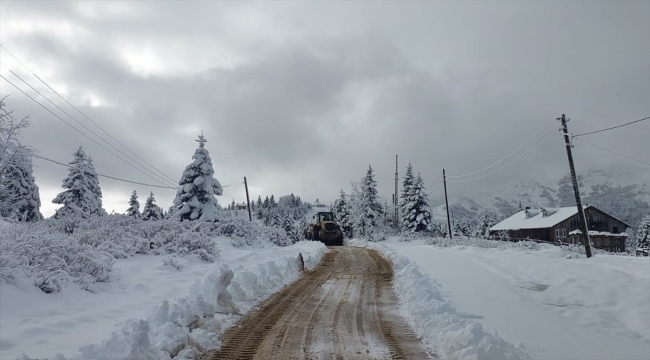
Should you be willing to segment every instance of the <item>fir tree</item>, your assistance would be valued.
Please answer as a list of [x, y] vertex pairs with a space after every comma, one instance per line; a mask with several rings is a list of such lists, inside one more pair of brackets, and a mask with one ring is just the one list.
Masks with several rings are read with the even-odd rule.
[[277, 212], [275, 212], [272, 216], [271, 226], [277, 228], [281, 228], [282, 226], [282, 222], [280, 214]]
[[41, 204], [39, 193], [39, 188], [35, 183], [31, 158], [28, 153], [17, 151], [12, 156], [12, 160], [5, 163], [0, 179], [0, 201], [2, 212], [0, 215], [17, 221], [28, 222], [34, 222], [44, 219], [39, 209]]
[[257, 203], [257, 207], [258, 209], [262, 208], [262, 202], [261, 197], [262, 196], [258, 195]]
[[87, 218], [94, 215], [106, 215], [106, 211], [102, 208], [101, 195], [101, 191], [97, 180], [97, 176], [91, 161], [80, 146], [74, 154], [74, 159], [69, 164], [68, 175], [63, 181], [62, 187], [66, 190], [59, 194], [53, 199], [53, 203], [64, 205], [57, 210], [54, 217], [59, 218], [63, 216], [79, 216], [83, 218]]
[[341, 189], [339, 198], [335, 203], [335, 207], [334, 211], [341, 227], [341, 229], [346, 237], [352, 237], [352, 229], [350, 211], [348, 202], [346, 194], [343, 189]]
[[414, 181], [413, 168], [410, 162], [407, 166], [402, 185], [402, 192], [400, 196], [401, 200], [399, 206], [402, 229], [404, 231], [408, 231], [408, 228], [411, 221], [410, 218], [410, 213], [411, 209], [409, 205], [412, 197]]
[[475, 236], [485, 238], [489, 237], [489, 229], [496, 224], [495, 220], [491, 215], [487, 213], [483, 213], [479, 218], [478, 224], [476, 229]]
[[155, 203], [154, 193], [151, 191], [149, 196], [146, 200], [145, 205], [142, 212], [142, 219], [146, 221], [150, 220], [154, 220], [154, 221], [163, 219], [162, 209], [158, 206]]
[[636, 243], [637, 248], [646, 249], [650, 249], [650, 216], [644, 219], [639, 226], [637, 230]]
[[139, 218], [141, 214], [139, 208], [140, 210], [140, 204], [138, 200], [137, 192], [134, 190], [130, 198], [129, 203], [129, 207], [126, 212], [127, 216]]
[[403, 221], [403, 230], [409, 232], [423, 232], [431, 230], [432, 220], [431, 209], [428, 202], [428, 196], [425, 191], [426, 191], [423, 179], [419, 172], [411, 187], [410, 196], [405, 203], [405, 209]]
[[179, 182], [179, 187], [174, 202], [175, 212], [174, 217], [182, 220], [219, 221], [218, 203], [215, 197], [223, 194], [223, 190], [221, 184], [213, 177], [214, 171], [211, 159], [208, 150], [204, 148], [207, 139], [201, 134], [196, 141], [199, 142], [199, 146], [192, 157], [193, 162], [186, 167]]
[[269, 208], [273, 209], [277, 207], [277, 204], [274, 198], [274, 195], [271, 195], [269, 202]]
[[269, 207], [269, 202], [270, 204], [269, 198], [267, 195], [262, 205], [263, 210], [264, 209], [268, 209]]
[[379, 200], [377, 188], [377, 183], [375, 179], [372, 167], [371, 168], [370, 164], [362, 183], [361, 202], [361, 212], [364, 219], [362, 222], [364, 228], [370, 227], [374, 228], [379, 225], [382, 215], [382, 206]]
[[282, 227], [285, 231], [288, 237], [294, 242], [298, 241], [299, 240], [299, 236], [297, 232], [295, 227], [294, 220], [290, 217], [288, 213], [286, 213], [282, 222]]

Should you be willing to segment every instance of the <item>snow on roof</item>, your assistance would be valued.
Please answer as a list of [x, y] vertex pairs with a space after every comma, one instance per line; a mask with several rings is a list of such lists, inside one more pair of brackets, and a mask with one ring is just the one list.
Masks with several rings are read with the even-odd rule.
[[[577, 214], [577, 207], [565, 207], [561, 208], [549, 208], [545, 209], [548, 215], [545, 217], [541, 209], [530, 209], [519, 212], [506, 219], [490, 228], [491, 231], [512, 230], [526, 229], [549, 228]], [[532, 217], [528, 218], [527, 219], [526, 212], [527, 210]]]

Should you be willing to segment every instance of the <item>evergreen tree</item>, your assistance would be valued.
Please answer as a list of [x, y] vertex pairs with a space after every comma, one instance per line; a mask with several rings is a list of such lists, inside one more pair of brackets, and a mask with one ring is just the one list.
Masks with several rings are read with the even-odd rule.
[[155, 204], [154, 192], [150, 192], [149, 196], [146, 200], [145, 205], [142, 212], [142, 219], [146, 221], [150, 220], [154, 220], [154, 221], [163, 219], [163, 215], [160, 207]]
[[341, 229], [346, 237], [352, 237], [352, 229], [350, 211], [348, 202], [346, 194], [342, 188], [341, 190], [339, 199], [336, 200], [335, 205], [334, 211], [341, 227]]
[[475, 236], [481, 238], [485, 238], [489, 237], [489, 229], [496, 224], [494, 217], [487, 213], [483, 213], [479, 218], [477, 227], [476, 229]]
[[44, 219], [39, 209], [41, 204], [39, 193], [39, 188], [35, 183], [31, 158], [28, 153], [17, 151], [12, 156], [11, 161], [5, 163], [0, 179], [0, 197], [1, 211], [0, 215], [17, 221], [28, 222], [34, 222]]
[[271, 226], [277, 228], [281, 228], [282, 226], [282, 220], [280, 214], [277, 212], [275, 212], [272, 216]]
[[458, 219], [453, 226], [454, 228], [454, 234], [459, 236], [462, 235], [467, 236], [469, 237], [471, 233], [470, 224], [464, 219]]
[[137, 192], [134, 190], [130, 198], [129, 203], [129, 207], [126, 212], [127, 216], [139, 218], [141, 214], [139, 208], [140, 210], [140, 204], [138, 200]]
[[273, 209], [277, 207], [277, 204], [274, 198], [274, 195], [271, 195], [269, 202], [269, 206], [272, 210]]
[[637, 248], [650, 249], [650, 216], [644, 219], [639, 226], [637, 230], [636, 243]]
[[64, 205], [57, 210], [54, 217], [59, 218], [63, 216], [78, 216], [83, 218], [87, 218], [94, 215], [106, 215], [106, 211], [102, 208], [101, 195], [101, 191], [97, 180], [97, 176], [91, 161], [80, 146], [74, 154], [74, 159], [69, 164], [68, 175], [63, 181], [62, 187], [66, 190], [59, 194], [53, 199], [53, 203]]
[[382, 206], [379, 200], [377, 188], [377, 183], [375, 179], [372, 167], [371, 168], [370, 164], [362, 183], [361, 202], [361, 209], [365, 222], [364, 220], [365, 227], [375, 227], [379, 225], [382, 215]]
[[409, 197], [404, 204], [403, 231], [412, 232], [422, 232], [431, 230], [432, 220], [431, 209], [428, 202], [428, 196], [425, 191], [426, 191], [423, 179], [419, 172], [413, 183], [409, 192]]
[[288, 237], [294, 242], [298, 241], [299, 240], [299, 236], [297, 232], [295, 227], [294, 220], [290, 217], [288, 213], [286, 213], [282, 222], [282, 227], [285, 231]]
[[268, 209], [270, 205], [270, 201], [268, 196], [267, 195], [262, 205], [263, 210], [264, 209]]
[[174, 217], [182, 220], [198, 220], [215, 222], [219, 220], [218, 203], [215, 197], [223, 194], [223, 189], [220, 183], [213, 177], [214, 171], [211, 159], [208, 150], [204, 147], [207, 140], [202, 134], [197, 139], [199, 146], [192, 157], [193, 162], [186, 167], [179, 182], [179, 187], [174, 202], [175, 212]]
[[[575, 198], [572, 180], [570, 174], [567, 174], [559, 181], [558, 194], [560, 205], [562, 207], [576, 206]], [[583, 187], [582, 176], [577, 176], [577, 180], [579, 188]]]
[[261, 197], [262, 196], [258, 195], [257, 203], [257, 207], [258, 209], [262, 208], [262, 202]]
[[402, 185], [402, 192], [400, 196], [401, 200], [399, 206], [401, 222], [401, 226], [403, 231], [408, 231], [409, 226], [411, 222], [410, 215], [411, 207], [409, 204], [411, 200], [413, 191], [414, 180], [413, 169], [410, 162], [407, 166]]

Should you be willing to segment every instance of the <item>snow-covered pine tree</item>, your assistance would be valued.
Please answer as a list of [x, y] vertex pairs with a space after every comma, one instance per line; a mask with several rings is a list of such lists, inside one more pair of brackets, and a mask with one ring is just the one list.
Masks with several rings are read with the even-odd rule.
[[458, 219], [453, 226], [454, 230], [454, 234], [458, 236], [464, 235], [469, 237], [471, 233], [471, 230], [470, 225], [468, 221], [464, 219]]
[[406, 169], [402, 185], [402, 192], [400, 196], [401, 200], [399, 204], [399, 207], [402, 231], [409, 231], [409, 226], [411, 222], [410, 216], [411, 208], [409, 205], [411, 201], [413, 190], [414, 180], [413, 169], [411, 163], [409, 163]]
[[348, 238], [352, 237], [352, 230], [350, 210], [350, 206], [347, 199], [347, 196], [343, 189], [340, 190], [340, 196], [335, 203], [335, 207], [334, 211], [344, 234]]
[[137, 194], [136, 190], [134, 190], [129, 200], [129, 207], [126, 212], [126, 215], [132, 217], [138, 218], [141, 214], [139, 208], [140, 210], [140, 203], [139, 203]]
[[637, 248], [644, 249], [650, 249], [650, 215], [642, 221], [637, 230], [636, 243]]
[[271, 226], [277, 228], [281, 228], [282, 226], [282, 220], [281, 216], [279, 212], [274, 212], [271, 219]]
[[269, 201], [269, 208], [273, 209], [277, 207], [277, 203], [276, 202], [273, 194], [272, 194]]
[[25, 222], [34, 222], [44, 219], [39, 209], [41, 204], [39, 193], [39, 188], [35, 183], [31, 158], [28, 153], [17, 151], [12, 154], [12, 159], [6, 163], [0, 178], [0, 202], [2, 211], [0, 215], [13, 220]]
[[155, 204], [155, 200], [154, 193], [150, 191], [150, 194], [146, 200], [145, 205], [142, 212], [142, 219], [146, 221], [151, 220], [161, 220], [163, 217], [163, 215], [160, 207]]
[[293, 218], [289, 215], [288, 211], [286, 214], [285, 212], [284, 218], [282, 222], [282, 227], [285, 231], [287, 235], [291, 240], [292, 238], [292, 242], [295, 242], [299, 240], [299, 236], [297, 230], [296, 232], [295, 224]]
[[106, 211], [102, 208], [101, 193], [97, 179], [97, 175], [91, 161], [80, 146], [74, 154], [74, 158], [69, 164], [68, 175], [63, 181], [62, 187], [66, 190], [58, 194], [52, 202], [64, 206], [56, 210], [54, 217], [59, 218], [65, 216], [78, 216], [82, 218], [86, 218], [96, 215], [106, 215]]
[[95, 205], [92, 215], [104, 216], [108, 214], [103, 208], [102, 199], [103, 195], [100, 187], [97, 173], [94, 167], [93, 159], [88, 155], [88, 170], [86, 173], [88, 180], [90, 190], [94, 197], [93, 201]]
[[491, 215], [485, 212], [479, 217], [478, 223], [475, 234], [475, 236], [481, 238], [485, 238], [489, 237], [489, 229], [496, 224], [495, 220]]
[[201, 133], [196, 141], [199, 142], [199, 146], [192, 157], [193, 162], [186, 167], [179, 182], [179, 187], [174, 202], [174, 206], [176, 210], [173, 217], [182, 220], [219, 221], [218, 201], [215, 197], [223, 194], [223, 189], [220, 183], [213, 177], [214, 173], [213, 165], [208, 150], [204, 147], [207, 140]]
[[362, 213], [365, 218], [365, 223], [366, 225], [374, 228], [379, 225], [382, 217], [382, 206], [379, 199], [377, 188], [377, 183], [375, 179], [372, 167], [370, 165], [363, 180], [362, 187], [362, 192], [361, 207]]
[[425, 188], [423, 179], [420, 173], [418, 173], [417, 177], [414, 179], [409, 196], [404, 206], [405, 209], [403, 223], [403, 231], [410, 232], [425, 232], [431, 229], [432, 220], [431, 209], [428, 202], [428, 196]]

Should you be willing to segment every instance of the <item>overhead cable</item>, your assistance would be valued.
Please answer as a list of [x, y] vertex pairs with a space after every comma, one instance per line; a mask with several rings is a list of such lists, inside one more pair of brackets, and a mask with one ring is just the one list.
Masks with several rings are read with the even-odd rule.
[[495, 173], [512, 164], [520, 159], [545, 142], [550, 135], [557, 130], [552, 130], [543, 137], [541, 141], [531, 148], [510, 162], [496, 169], [491, 172], [475, 178], [463, 180], [447, 180], [447, 182], [452, 183], [458, 183], [469, 182], [477, 180], [488, 176]]
[[91, 119], [84, 113], [71, 103], [69, 101], [42, 79], [4, 46], [0, 44], [0, 48], [2, 48], [36, 78], [40, 81], [53, 92], [65, 102], [79, 113], [113, 140], [123, 147], [151, 168], [168, 179], [173, 183], [175, 183], [175, 180], [164, 173], [141, 157], [105, 130], [98, 124]]
[[[163, 186], [159, 185], [149, 184], [123, 179], [107, 175], [99, 173], [95, 173], [99, 176], [119, 181], [140, 185], [151, 187], [162, 188], [174, 189], [178, 189], [177, 187]], [[73, 168], [73, 166], [54, 160], [38, 155], [32, 152], [28, 154], [30, 157], [34, 157], [59, 165], [69, 168]], [[15, 150], [18, 150], [18, 148], [12, 145], [8, 145], [6, 146]]]
[[494, 166], [499, 164], [522, 148], [529, 143], [544, 131], [556, 121], [553, 118], [551, 122], [550, 122], [542, 129], [532, 137], [525, 142], [520, 146], [504, 157], [496, 162], [480, 170], [471, 173], [460, 175], [451, 175], [447, 174], [446, 176], [449, 178], [454, 178], [472, 176], [491, 168]]
[[161, 181], [154, 178], [137, 167], [128, 162], [127, 162], [95, 140], [75, 127], [64, 119], [52, 111], [44, 105], [34, 98], [18, 87], [0, 73], [0, 77], [6, 81], [11, 85], [33, 101], [42, 107], [47, 111], [63, 122], [100, 147], [140, 172], [156, 181]]
[[634, 161], [650, 166], [650, 163], [648, 163], [644, 161], [630, 157], [602, 147], [586, 141], [579, 138], [574, 139], [590, 145], [596, 147], [600, 149], [617, 155]]
[[[89, 132], [126, 157], [134, 163], [141, 167], [159, 179], [154, 179], [154, 180], [169, 184], [169, 183], [173, 184], [175, 183], [161, 177], [155, 173], [140, 164], [135, 160], [128, 155], [123, 152], [112, 144], [97, 134], [82, 123], [74, 117], [61, 108], [27, 82], [14, 72], [5, 65], [0, 62], [0, 65], [4, 66], [10, 72], [29, 87], [46, 100], [51, 104]], [[128, 164], [128, 162], [122, 158], [118, 157], [121, 160]]]
[[574, 138], [582, 136], [594, 134], [602, 132], [611, 130], [625, 126], [634, 124], [642, 121], [649, 120], [650, 118], [650, 117], [646, 117], [646, 118], [641, 119], [611, 127], [603, 129], [585, 133], [574, 135], [571, 136]]

